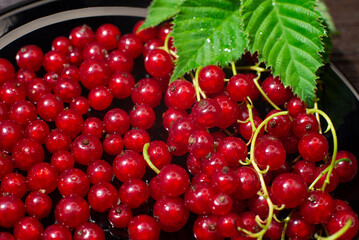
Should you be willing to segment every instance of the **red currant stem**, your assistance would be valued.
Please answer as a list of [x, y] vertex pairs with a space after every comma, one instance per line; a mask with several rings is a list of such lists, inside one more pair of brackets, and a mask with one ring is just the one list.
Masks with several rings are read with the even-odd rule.
[[169, 52], [170, 54], [176, 58], [176, 60], [177, 60], [179, 56], [176, 54], [176, 52], [170, 49]]
[[250, 98], [248, 97], [246, 101], [246, 105], [248, 110], [249, 117], [248, 118], [250, 121], [252, 126], [252, 130], [253, 132], [256, 131], [256, 127], [253, 119], [253, 114], [252, 107], [253, 109], [253, 104]]
[[274, 214], [273, 215], [274, 220], [278, 222], [279, 223], [283, 223], [284, 221], [283, 220], [279, 220], [277, 216]]
[[272, 71], [270, 69], [266, 69], [258, 66], [258, 64], [257, 64], [253, 66], [245, 66], [237, 67], [237, 70], [250, 70], [258, 72], [268, 72]]
[[236, 68], [235, 63], [233, 60], [231, 63], [232, 71], [233, 75], [237, 75], [237, 71]]
[[165, 39], [164, 44], [164, 50], [169, 53], [169, 47], [168, 46], [169, 40], [171, 36], [171, 32], [169, 33], [168, 33]]
[[266, 227], [265, 226], [264, 224], [266, 223], [266, 220], [263, 221], [259, 216], [260, 215], [256, 215], [255, 218], [256, 223], [262, 228]]
[[308, 192], [312, 190], [317, 182], [319, 181], [321, 177], [325, 175], [329, 170], [330, 166], [329, 166], [323, 170], [318, 176], [311, 184], [308, 188]]
[[[269, 210], [268, 211], [268, 216], [265, 221], [266, 223], [265, 225], [261, 225], [259, 226], [263, 229], [262, 230], [256, 233], [254, 233], [240, 229], [238, 230], [241, 230], [248, 235], [253, 238], [262, 239], [263, 236], [268, 229], [270, 225], [273, 218], [274, 206], [270, 198], [264, 178], [262, 174], [263, 170], [260, 169], [256, 163], [254, 159], [254, 149], [256, 140], [259, 134], [261, 129], [268, 123], [268, 121], [277, 116], [283, 115], [287, 115], [289, 113], [286, 111], [282, 111], [272, 115], [267, 118], [258, 126], [253, 135], [250, 151], [250, 160], [254, 169], [255, 169], [258, 174], [260, 180], [261, 186], [261, 191], [263, 192], [263, 196], [266, 200], [268, 205]], [[269, 169], [268, 167], [266, 170]]]
[[148, 148], [150, 144], [151, 143], [146, 143], [143, 148], [143, 156], [148, 165], [152, 170], [158, 174], [160, 173], [160, 170], [152, 163], [148, 154]]
[[334, 240], [339, 238], [349, 229], [353, 222], [352, 219], [349, 218], [343, 227], [338, 231], [331, 235], [327, 237], [317, 236], [315, 236], [316, 239], [321, 240]]
[[328, 115], [321, 110], [317, 109], [308, 109], [307, 112], [310, 113], [317, 113], [319, 114], [327, 121], [328, 127], [331, 131], [333, 139], [333, 149], [332, 160], [329, 166], [329, 169], [325, 180], [322, 186], [321, 190], [324, 191], [328, 183], [329, 185], [330, 180], [330, 176], [334, 167], [336, 157], [338, 148], [337, 136], [336, 131], [332, 122]]
[[295, 210], [294, 208], [288, 215], [285, 219], [283, 219], [284, 224], [281, 237], [281, 240], [285, 240], [285, 235], [288, 224], [289, 220], [290, 222], [291, 217]]
[[199, 73], [202, 68], [203, 67], [198, 67], [196, 71], [195, 76], [196, 77], [192, 78], [193, 84], [194, 85], [197, 99], [197, 101], [200, 101], [201, 99], [201, 94], [204, 99], [207, 97], [206, 96], [201, 89], [199, 85], [198, 79], [199, 77]]
[[[308, 188], [308, 191], [311, 191], [314, 187], [315, 184], [319, 181], [322, 176], [323, 176], [329, 171], [330, 167], [331, 166], [329, 166], [325, 168], [319, 175], [311, 184]], [[350, 162], [351, 160], [347, 158], [341, 158], [343, 159], [339, 159], [335, 161], [334, 162], [334, 167], [340, 162], [345, 161]]]
[[279, 206], [275, 205], [274, 204], [274, 209], [279, 211], [284, 209], [285, 207], [285, 205], [283, 204]]
[[239, 163], [242, 165], [247, 166], [251, 164], [251, 163], [250, 159], [246, 159], [245, 161], [239, 160]]
[[265, 99], [273, 108], [277, 110], [281, 110], [276, 104], [271, 101], [267, 95], [266, 95], [258, 82], [259, 77], [260, 79], [261, 73], [260, 71], [257, 71], [257, 77], [253, 79], [254, 82], [257, 88], [261, 94]]
[[[320, 115], [317, 113], [315, 113], [315, 114], [318, 124], [319, 133], [323, 134], [322, 133], [321, 124], [320, 118]], [[315, 109], [319, 109], [317, 99], [316, 99], [314, 103], [314, 107]], [[326, 132], [330, 129], [326, 128], [328, 129], [324, 132]]]

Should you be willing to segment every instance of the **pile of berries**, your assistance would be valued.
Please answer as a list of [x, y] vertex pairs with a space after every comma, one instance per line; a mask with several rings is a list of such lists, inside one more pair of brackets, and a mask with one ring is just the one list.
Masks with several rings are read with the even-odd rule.
[[[68, 35], [54, 38], [51, 44], [51, 50], [45, 53], [36, 45], [24, 45], [15, 56], [16, 66], [6, 59], [0, 58], [0, 239], [38, 240], [77, 240], [130, 239], [134, 240], [183, 239], [213, 240], [226, 238], [234, 240], [245, 239], [352, 239], [359, 231], [359, 219], [348, 203], [332, 197], [331, 193], [339, 184], [351, 181], [357, 172], [357, 159], [350, 152], [338, 149], [335, 130], [329, 117], [319, 109], [310, 109], [264, 67], [256, 62], [251, 66], [241, 65], [256, 59], [246, 54], [244, 60], [223, 69], [215, 65], [204, 66], [180, 79], [169, 82], [177, 57], [172, 41], [170, 23], [138, 31], [143, 21], [134, 26], [132, 33], [122, 34], [117, 26], [106, 22], [95, 30], [86, 25], [74, 27]], [[332, 153], [322, 129], [326, 124], [334, 140]]]

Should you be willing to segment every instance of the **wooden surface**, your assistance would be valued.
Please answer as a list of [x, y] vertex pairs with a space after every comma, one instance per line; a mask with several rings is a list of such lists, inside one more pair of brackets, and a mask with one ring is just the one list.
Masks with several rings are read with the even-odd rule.
[[[347, 76], [350, 82], [354, 85], [357, 90], [359, 90], [359, 0], [323, 0], [325, 1], [332, 16], [340, 35], [333, 36], [333, 49], [331, 57], [331, 61]], [[21, 2], [21, 0], [0, 0], [0, 9], [15, 3]]]
[[349, 80], [354, 86], [359, 91], [359, 0], [325, 0], [326, 3], [335, 23], [336, 27], [339, 31], [339, 35], [333, 37], [333, 49], [331, 57], [331, 61], [347, 76]]

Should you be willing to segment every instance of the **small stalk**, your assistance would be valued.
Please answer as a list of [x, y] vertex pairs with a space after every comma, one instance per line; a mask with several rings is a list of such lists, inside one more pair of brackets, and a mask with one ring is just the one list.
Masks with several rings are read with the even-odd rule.
[[160, 170], [152, 163], [148, 154], [148, 148], [150, 144], [151, 143], [146, 143], [143, 148], [143, 156], [148, 165], [152, 170], [158, 174], [160, 173]]
[[335, 240], [339, 238], [344, 234], [345, 234], [348, 229], [349, 229], [353, 222], [352, 223], [352, 219], [348, 219], [344, 226], [338, 231], [331, 235], [327, 237], [317, 236], [315, 236], [316, 239], [321, 240]]
[[231, 63], [233, 76], [237, 75], [237, 71], [236, 68], [235, 63], [233, 60]]
[[253, 79], [254, 82], [257, 88], [263, 97], [273, 108], [277, 110], [281, 110], [276, 104], [271, 101], [267, 95], [266, 95], [258, 82], [259, 79], [261, 75], [261, 72], [259, 71], [257, 71], [257, 77]]
[[333, 139], [333, 149], [332, 160], [329, 166], [328, 172], [325, 180], [321, 188], [322, 191], [324, 191], [328, 183], [329, 185], [330, 181], [330, 176], [334, 168], [336, 156], [337, 155], [338, 147], [337, 136], [336, 131], [332, 122], [328, 115], [321, 110], [317, 109], [311, 109], [307, 110], [307, 113], [317, 113], [320, 115], [327, 121], [328, 127], [331, 131], [331, 132]]
[[194, 84], [197, 100], [198, 101], [202, 100], [201, 99], [200, 89], [198, 81], [199, 73], [199, 72], [202, 68], [203, 67], [198, 67], [196, 71], [195, 76], [193, 79], [193, 86]]
[[[274, 205], [272, 201], [269, 196], [268, 190], [263, 176], [262, 174], [263, 170], [259, 168], [254, 159], [254, 155], [255, 141], [256, 141], [261, 129], [274, 117], [288, 114], [288, 112], [286, 111], [282, 111], [272, 115], [267, 118], [260, 124], [256, 130], [253, 135], [252, 142], [250, 150], [250, 160], [254, 169], [255, 169], [259, 176], [259, 178], [261, 185], [261, 190], [263, 194], [263, 196], [266, 200], [268, 205], [269, 210], [268, 211], [268, 217], [264, 220], [265, 224], [261, 224], [260, 226], [262, 229], [261, 231], [254, 233], [251, 232], [244, 229], [238, 228], [239, 231], [243, 231], [245, 233], [250, 237], [258, 239], [262, 239], [264, 234], [265, 234], [269, 227], [272, 221], [274, 213]], [[266, 172], [269, 168], [267, 166]]]

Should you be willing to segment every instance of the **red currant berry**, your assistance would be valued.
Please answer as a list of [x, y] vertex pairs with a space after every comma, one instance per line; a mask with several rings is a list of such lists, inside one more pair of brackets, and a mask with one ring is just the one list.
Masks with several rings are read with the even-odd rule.
[[124, 110], [117, 108], [113, 108], [106, 113], [103, 120], [104, 125], [106, 133], [117, 133], [121, 135], [122, 135], [129, 129], [130, 125], [130, 120], [129, 116]]
[[80, 96], [73, 98], [73, 99], [70, 104], [70, 109], [72, 109], [76, 110], [82, 115], [86, 114], [88, 111], [90, 106], [87, 98]]
[[210, 240], [221, 239], [217, 224], [217, 223], [219, 216], [213, 215], [207, 215], [203, 216], [198, 216], [193, 224], [193, 231], [194, 237], [198, 240]]
[[50, 122], [55, 121], [55, 120], [57, 116], [64, 108], [64, 104], [62, 100], [55, 95], [53, 94], [46, 94], [41, 97], [38, 101], [37, 106], [38, 115], [44, 120]]
[[13, 148], [17, 143], [23, 136], [23, 129], [19, 124], [12, 120], [3, 120], [1, 121], [0, 122], [0, 149], [9, 152], [11, 152]]
[[164, 77], [170, 74], [173, 68], [173, 65], [171, 56], [165, 50], [159, 49], [154, 49], [147, 54], [145, 58], [145, 68], [148, 73], [154, 77]]
[[133, 217], [133, 212], [132, 214], [131, 208], [124, 204], [120, 204], [111, 208], [108, 214], [108, 219], [109, 221], [114, 227], [119, 228], [123, 228], [127, 227], [129, 223]]
[[57, 204], [55, 208], [55, 213], [54, 211], [56, 221], [61, 224], [62, 224], [71, 228], [75, 228], [79, 226], [79, 225], [88, 221], [90, 214], [90, 209], [88, 203], [82, 198], [76, 195], [72, 195], [72, 196], [65, 197], [60, 200]]
[[211, 134], [206, 131], [202, 130], [197, 130], [192, 133], [188, 139], [188, 143], [187, 146], [189, 153], [190, 153], [196, 158], [200, 159], [205, 157], [214, 150], [214, 142], [212, 137]]
[[15, 71], [14, 67], [11, 63], [11, 62], [4, 58], [0, 58], [0, 84], [4, 82], [8, 81], [15, 78]]
[[77, 195], [81, 197], [83, 197], [88, 193], [90, 186], [90, 179], [88, 175], [83, 171], [77, 168], [71, 168], [62, 172], [59, 177], [57, 187], [61, 195], [65, 197], [73, 195]]
[[15, 121], [20, 124], [20, 125], [25, 126], [30, 122], [36, 119], [37, 115], [37, 113], [36, 108], [34, 104], [28, 101], [24, 100], [21, 100], [14, 103], [10, 106], [9, 113], [9, 118]]
[[34, 217], [38, 219], [42, 219], [48, 216], [49, 216], [50, 213], [52, 209], [52, 201], [49, 195], [46, 194], [40, 191], [34, 191], [36, 192], [32, 192], [26, 197], [25, 201], [26, 213], [30, 216]]
[[143, 151], [143, 148], [145, 144], [150, 142], [150, 136], [146, 130], [140, 129], [132, 129], [128, 131], [127, 131], [125, 135], [124, 136], [124, 147], [125, 145], [126, 149], [133, 150], [140, 153]]
[[52, 224], [45, 229], [42, 235], [42, 240], [72, 240], [72, 234], [69, 228], [63, 225], [59, 224]]
[[208, 65], [204, 67], [199, 71], [198, 79], [198, 83], [201, 89], [205, 92], [210, 94], [215, 93], [216, 93], [222, 90], [224, 86], [225, 81], [224, 83], [225, 74], [221, 68], [215, 65]]
[[101, 159], [102, 153], [103, 155], [103, 150], [101, 142], [95, 137], [91, 135], [79, 135], [73, 142], [71, 148], [71, 152], [73, 155], [76, 162], [81, 164], [83, 165], [87, 165], [94, 161], [94, 160]]
[[246, 101], [248, 96], [252, 101], [255, 101], [260, 95], [260, 94], [255, 84], [252, 76], [247, 74], [238, 74], [232, 77], [231, 77], [226, 87], [229, 97], [235, 101]]
[[55, 123], [57, 128], [62, 130], [72, 138], [75, 138], [81, 131], [81, 130], [83, 123], [83, 119], [81, 115], [75, 110], [71, 109], [64, 109], [63, 111], [58, 114], [55, 120]]
[[16, 59], [17, 65], [21, 68], [29, 70], [36, 72], [41, 69], [43, 58], [43, 52], [38, 46], [34, 45], [27, 45], [23, 47], [16, 53]]
[[113, 73], [120, 72], [132, 72], [134, 65], [134, 61], [129, 54], [120, 50], [112, 50], [109, 55], [106, 63], [107, 63]]
[[90, 117], [85, 120], [82, 126], [81, 133], [83, 134], [87, 134], [95, 136], [96, 138], [101, 139], [102, 136], [104, 131], [104, 127], [102, 122], [99, 118], [95, 117]]
[[299, 208], [299, 212], [302, 216], [305, 221], [312, 224], [318, 224], [326, 222], [331, 216], [334, 208], [334, 204], [333, 199], [330, 194], [327, 193], [319, 190], [314, 190], [316, 191], [310, 191], [306, 197], [305, 201], [301, 204]]
[[117, 155], [121, 153], [123, 149], [124, 145], [124, 141], [121, 135], [116, 133], [111, 133], [113, 134], [107, 134], [104, 140], [103, 141], [103, 148], [106, 153], [110, 155]]
[[102, 25], [98, 27], [95, 33], [96, 39], [96, 41], [102, 44], [107, 50], [111, 50], [115, 49], [118, 45], [118, 42], [120, 38], [121, 33], [118, 27], [112, 24], [108, 23], [104, 24], [102, 24]]
[[111, 184], [107, 182], [101, 182], [96, 184], [91, 187], [88, 193], [88, 201], [92, 209], [98, 212], [104, 212], [110, 209], [117, 204], [119, 197], [119, 195], [116, 188]]
[[73, 46], [78, 48], [82, 48], [86, 46], [87, 44], [92, 42], [95, 41], [95, 34], [91, 28], [87, 25], [83, 25], [81, 26], [77, 26], [71, 30], [70, 35], [69, 33], [69, 38]]
[[145, 20], [141, 20], [136, 23], [133, 29], [133, 33], [137, 35], [142, 41], [142, 42], [146, 42], [157, 37], [158, 28], [155, 26], [156, 27], [151, 27], [143, 29], [139, 31], [138, 29], [143, 25], [144, 21]]
[[147, 129], [149, 129], [155, 122], [155, 113], [151, 106], [147, 104], [143, 103], [141, 104], [136, 104], [131, 110], [129, 114], [129, 117], [131, 125], [136, 128]]
[[255, 161], [260, 168], [262, 169], [266, 169], [269, 167], [270, 171], [279, 169], [284, 163], [286, 159], [286, 153], [284, 147], [282, 143], [279, 139], [274, 136], [270, 135], [266, 135], [257, 139], [254, 150], [254, 157]]
[[44, 151], [41, 145], [33, 140], [24, 138], [24, 139], [19, 140], [13, 148], [12, 155], [14, 161], [15, 167], [19, 168], [21, 170], [26, 171], [30, 170], [31, 167], [38, 163], [40, 163], [44, 161]]
[[274, 76], [270, 76], [264, 80], [261, 85], [261, 89], [262, 88], [264, 92], [273, 103], [277, 105], [282, 105], [290, 99], [293, 95], [291, 90], [289, 87], [285, 87], [281, 81], [278, 77], [274, 78], [272, 77]]
[[178, 197], [174, 198], [164, 196], [157, 200], [153, 207], [153, 215], [156, 220], [158, 220], [161, 230], [168, 232], [174, 232], [179, 230], [183, 228], [187, 222], [189, 216], [189, 212], [184, 203], [182, 199]]
[[4, 195], [0, 196], [0, 226], [3, 227], [8, 228], [12, 227], [21, 219], [25, 216], [25, 205], [23, 201], [19, 198], [14, 195]]
[[105, 234], [102, 228], [98, 225], [94, 223], [88, 222], [87, 223], [83, 223], [76, 228], [74, 234], [74, 240], [104, 240], [106, 239]]
[[146, 169], [146, 163], [142, 155], [134, 151], [130, 150], [126, 150], [121, 154], [116, 156], [114, 160], [112, 165], [114, 173], [117, 179], [118, 179], [122, 182], [135, 178], [136, 179], [140, 179], [144, 176]]
[[162, 94], [161, 86], [159, 82], [153, 79], [149, 78], [143, 78], [136, 83], [131, 94], [131, 98], [134, 104], [138, 104], [143, 103], [150, 105], [151, 107], [155, 107], [161, 104]]
[[333, 234], [340, 230], [347, 222], [350, 219], [352, 223], [349, 227], [348, 230], [337, 240], [351, 239], [358, 233], [359, 227], [359, 221], [357, 215], [352, 211], [341, 211], [334, 213], [327, 225], [329, 233]]
[[79, 68], [80, 72], [80, 81], [85, 88], [89, 89], [89, 90], [94, 88], [97, 86], [105, 85], [107, 84], [110, 77], [110, 68], [103, 61], [95, 59], [90, 59], [92, 60], [86, 60], [82, 62]]
[[41, 237], [43, 231], [43, 227], [40, 221], [33, 217], [25, 217], [21, 219], [15, 224], [13, 232], [16, 239], [35, 239], [39, 240]]
[[60, 79], [55, 85], [53, 89], [54, 92], [56, 96], [58, 96], [63, 102], [67, 103], [71, 103], [74, 98], [80, 97], [81, 93], [81, 87], [79, 83], [79, 82], [76, 81], [71, 79]]
[[181, 110], [185, 110], [189, 108], [194, 104], [196, 100], [195, 89], [192, 83], [188, 82], [189, 81], [178, 79], [180, 80], [176, 80], [169, 85], [165, 94], [165, 102], [168, 108], [173, 108]]
[[49, 194], [55, 190], [57, 186], [58, 174], [55, 167], [49, 163], [45, 162], [43, 162], [35, 165], [28, 171], [27, 178], [29, 188], [33, 191], [36, 191], [40, 190], [45, 193]]
[[143, 46], [142, 41], [138, 35], [132, 33], [128, 33], [120, 37], [118, 45], [118, 49], [124, 52], [130, 56], [133, 59], [137, 58], [142, 52]]
[[130, 73], [126, 72], [115, 72], [111, 77], [108, 84], [109, 89], [112, 91], [114, 97], [119, 99], [123, 99], [128, 97], [131, 96], [132, 91], [135, 84], [135, 80], [133, 76]]
[[298, 144], [298, 148], [299, 154], [303, 157], [304, 161], [317, 162], [324, 159], [324, 158], [328, 153], [329, 149], [329, 145], [327, 139], [321, 134], [317, 132], [311, 132], [301, 137]]
[[248, 150], [245, 142], [241, 139], [237, 137], [226, 137], [220, 141], [216, 149], [219, 153], [223, 154], [225, 160], [228, 164], [230, 166], [238, 166], [240, 165], [239, 160], [244, 161], [246, 158], [248, 154]]
[[110, 89], [105, 86], [97, 86], [90, 90], [88, 97], [89, 103], [92, 108], [99, 111], [107, 109], [111, 104], [113, 99], [113, 95]]
[[293, 208], [300, 205], [304, 201], [307, 194], [307, 187], [302, 177], [292, 173], [284, 173], [277, 176], [273, 181], [271, 187], [271, 192], [273, 196], [280, 204], [284, 204], [286, 208]]
[[350, 152], [342, 150], [338, 151], [336, 156], [336, 160], [346, 158], [350, 160], [349, 162], [347, 161], [340, 161], [340, 162], [336, 164], [336, 170], [338, 173], [340, 177], [340, 182], [350, 182], [355, 176], [357, 172], [357, 160], [355, 156]]
[[214, 97], [214, 101], [215, 99], [221, 107], [221, 112], [219, 121], [217, 124], [218, 127], [223, 128], [227, 128], [234, 124], [238, 118], [239, 114], [239, 108], [237, 103], [226, 95], [223, 94], [218, 96]]
[[176, 197], [186, 192], [189, 186], [190, 180], [188, 174], [185, 169], [178, 165], [174, 164], [169, 164], [163, 167], [158, 175], [158, 183], [160, 187], [165, 195], [171, 197]]
[[51, 165], [53, 165], [56, 169], [59, 174], [66, 170], [74, 167], [75, 161], [72, 154], [69, 152], [65, 150], [60, 150], [56, 152], [51, 156]]
[[3, 194], [11, 194], [17, 197], [21, 198], [25, 196], [25, 194], [29, 191], [27, 181], [25, 177], [19, 173], [13, 172], [11, 172], [4, 176], [4, 177], [1, 182], [1, 189], [0, 189]]
[[170, 153], [168, 145], [164, 142], [159, 140], [156, 140], [151, 142], [147, 150], [147, 152], [151, 161], [158, 169], [162, 169], [165, 166], [171, 163], [172, 157], [171, 153]]
[[46, 136], [45, 143], [47, 149], [50, 153], [54, 153], [60, 150], [69, 150], [72, 142], [71, 141], [71, 137], [62, 130], [58, 129], [54, 129]]
[[111, 182], [113, 177], [113, 171], [112, 167], [109, 163], [104, 160], [95, 160], [95, 161], [89, 164], [87, 170], [87, 174], [89, 177], [91, 183], [96, 184], [102, 182]]
[[63, 68], [68, 62], [66, 55], [60, 52], [50, 50], [50, 51], [45, 54], [43, 58], [43, 65], [44, 69], [48, 72], [51, 72], [60, 73]]
[[160, 227], [156, 220], [152, 217], [147, 215], [137, 215], [129, 222], [127, 230], [128, 232], [129, 238], [133, 240], [158, 240], [160, 237]]
[[133, 208], [137, 208], [142, 204], [147, 201], [148, 198], [150, 194], [149, 188], [145, 182], [139, 179], [130, 179], [128, 180], [122, 184], [119, 190], [119, 198], [121, 199], [121, 203], [126, 204], [128, 207]]
[[295, 135], [299, 138], [306, 134], [307, 133], [313, 132], [317, 132], [319, 128], [317, 119], [316, 119], [314, 115], [305, 113], [300, 113], [302, 114], [298, 114], [296, 118], [293, 119], [292, 126], [292, 130]]
[[212, 189], [208, 183], [200, 183], [192, 184], [186, 192], [185, 191], [184, 198], [185, 204], [188, 209], [192, 212], [199, 215], [207, 215], [211, 213], [211, 206], [210, 201], [214, 195], [215, 193]]
[[192, 108], [191, 115], [192, 118], [198, 125], [203, 126], [209, 128], [213, 127], [217, 125], [220, 119], [221, 113], [221, 108], [216, 100], [207, 98], [201, 100], [195, 104]]
[[12, 80], [2, 83], [0, 86], [0, 101], [4, 102], [5, 103], [9, 106], [18, 101], [25, 100], [26, 98], [26, 89], [25, 84], [22, 83], [17, 80]]

